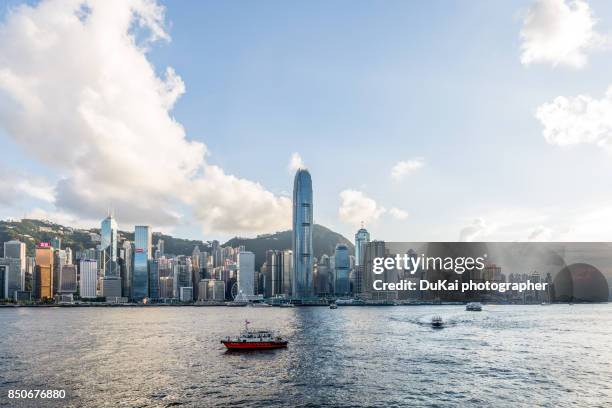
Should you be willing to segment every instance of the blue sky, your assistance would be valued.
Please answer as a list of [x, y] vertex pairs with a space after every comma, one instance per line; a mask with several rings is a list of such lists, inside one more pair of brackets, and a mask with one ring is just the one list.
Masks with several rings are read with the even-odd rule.
[[[543, 125], [534, 115], [538, 107], [560, 96], [572, 97], [583, 93], [599, 100], [611, 82], [612, 58], [605, 46], [588, 53], [588, 63], [581, 68], [545, 63], [521, 64], [521, 30], [532, 1], [500, 2], [311, 1], [307, 2], [185, 1], [164, 3], [166, 30], [171, 40], [153, 43], [146, 56], [160, 77], [170, 65], [182, 79], [186, 89], [170, 113], [184, 127], [187, 139], [204, 143], [210, 155], [207, 160], [232, 175], [259, 183], [268, 191], [281, 196], [291, 191], [293, 174], [287, 168], [291, 154], [297, 151], [313, 175], [316, 221], [352, 237], [356, 224], [339, 219], [340, 193], [348, 189], [361, 192], [387, 211], [366, 221], [375, 238], [390, 240], [458, 240], [463, 229], [475, 224], [480, 239], [523, 240], [542, 227], [550, 239], [604, 239], [612, 235], [605, 230], [581, 231], [581, 216], [592, 211], [595, 225], [606, 221], [612, 202], [608, 178], [612, 173], [612, 161], [608, 150], [589, 143], [560, 146], [547, 142], [543, 135]], [[52, 181], [66, 172], [39, 162], [5, 130], [0, 135], [5, 167], [28, 174], [43, 174]], [[204, 239], [232, 237], [233, 231], [208, 231], [190, 217], [190, 204], [180, 203], [174, 209], [184, 215], [181, 223], [160, 227], [177, 235]], [[601, 1], [588, 1], [598, 32], [606, 36], [612, 26], [612, 3]], [[27, 198], [0, 211], [2, 215], [15, 217], [36, 207], [54, 212], [56, 205]], [[397, 182], [389, 176], [395, 162], [420, 158], [425, 166]], [[4, 0], [0, 16], [5, 21], [6, 10], [21, 2]], [[393, 206], [409, 214], [400, 220], [388, 214]]]

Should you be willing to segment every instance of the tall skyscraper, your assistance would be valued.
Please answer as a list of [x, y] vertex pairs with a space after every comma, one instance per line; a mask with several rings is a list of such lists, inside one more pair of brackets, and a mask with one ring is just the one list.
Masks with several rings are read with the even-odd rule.
[[40, 243], [35, 250], [36, 274], [36, 284], [37, 292], [34, 296], [39, 299], [53, 298], [53, 272], [54, 252], [49, 243]]
[[6, 292], [6, 298], [10, 298], [13, 299], [15, 295], [15, 292], [23, 290], [22, 288], [21, 269], [20, 271], [21, 265], [20, 260], [16, 258], [0, 258], [0, 265], [5, 267], [4, 285], [5, 285], [4, 291]]
[[159, 283], [159, 263], [160, 259], [152, 259], [148, 261], [149, 267], [148, 266], [149, 273], [149, 298], [156, 299], [160, 298]]
[[81, 259], [79, 266], [80, 274], [79, 289], [81, 298], [94, 298], [98, 295], [96, 294], [97, 276], [97, 261], [94, 259]]
[[247, 251], [241, 251], [238, 255], [238, 290], [239, 296], [248, 298], [255, 295], [254, 289], [255, 273], [255, 257], [254, 253]]
[[21, 287], [22, 288], [18, 290], [25, 290], [26, 259], [26, 244], [17, 240], [13, 240], [4, 243], [4, 257], [9, 258], [18, 259], [20, 264], [19, 277]]
[[292, 287], [293, 265], [293, 251], [289, 250], [282, 251], [282, 261], [281, 265], [282, 273], [282, 292], [284, 295], [291, 296], [292, 294]]
[[313, 198], [312, 183], [310, 173], [305, 169], [299, 169], [296, 173], [294, 180], [293, 199], [293, 211], [292, 238], [293, 258], [294, 262], [292, 283], [293, 287], [293, 297], [300, 298], [305, 298], [312, 297], [313, 293], [313, 281], [312, 279], [313, 271], [312, 229], [313, 225]]
[[335, 280], [334, 289], [334, 293], [339, 296], [349, 294], [350, 290], [349, 278], [350, 266], [350, 259], [348, 247], [343, 244], [338, 244], [335, 249], [334, 256], [334, 274]]
[[129, 298], [131, 297], [132, 289], [133, 260], [133, 248], [132, 243], [126, 240], [124, 241], [119, 249], [119, 256], [118, 261], [120, 273], [122, 281], [122, 296]]
[[148, 296], [148, 260], [151, 259], [152, 235], [150, 226], [135, 226], [135, 248], [132, 287], [132, 298], [136, 300], [142, 300]]
[[368, 231], [363, 227], [359, 229], [355, 235], [355, 266], [363, 265], [363, 259], [362, 261], [363, 251], [363, 244], [370, 242], [370, 235]]
[[76, 292], [77, 286], [77, 274], [76, 265], [66, 264], [61, 268], [59, 285], [58, 292], [61, 294], [72, 294]]
[[117, 266], [117, 234], [118, 228], [115, 219], [110, 215], [101, 222], [101, 251], [102, 263], [101, 268], [105, 276], [119, 276], [119, 272]]

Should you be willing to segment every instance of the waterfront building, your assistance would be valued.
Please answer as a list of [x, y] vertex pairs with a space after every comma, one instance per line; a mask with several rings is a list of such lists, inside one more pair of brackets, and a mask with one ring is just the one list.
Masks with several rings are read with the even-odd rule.
[[135, 300], [139, 301], [147, 297], [149, 293], [148, 282], [149, 282], [148, 271], [148, 261], [151, 259], [152, 235], [150, 226], [135, 226], [135, 237], [134, 244], [135, 248], [134, 253], [134, 258], [132, 284], [132, 293], [131, 297]]
[[102, 291], [102, 296], [105, 297], [107, 302], [115, 302], [123, 296], [121, 296], [122, 292], [121, 279], [117, 276], [110, 275], [103, 277], [101, 281]]
[[66, 261], [67, 259], [65, 250], [57, 249], [53, 248], [55, 249], [54, 254], [53, 277], [53, 293], [54, 295], [59, 292], [61, 273], [63, 266], [66, 265]]
[[100, 267], [104, 276], [119, 276], [119, 272], [117, 266], [117, 235], [118, 229], [116, 220], [110, 215], [101, 222], [101, 242], [100, 246], [101, 256], [101, 263]]
[[3, 290], [5, 293], [5, 298], [14, 298], [15, 292], [23, 290], [22, 283], [21, 260], [16, 258], [8, 258], [0, 258], [0, 265], [5, 266], [5, 270], [4, 285]]
[[180, 287], [180, 293], [179, 300], [182, 302], [192, 302], [193, 300], [193, 288], [191, 287]]
[[192, 278], [193, 269], [191, 261], [191, 257], [182, 255], [176, 258], [175, 267], [175, 283], [177, 291], [175, 297], [180, 297], [180, 287], [190, 287], [193, 293]]
[[26, 266], [26, 244], [17, 240], [12, 240], [4, 243], [4, 249], [3, 253], [5, 258], [11, 258], [19, 260], [19, 270], [21, 285], [21, 290], [25, 290]]
[[366, 243], [370, 242], [370, 235], [368, 231], [362, 226], [355, 235], [355, 265], [358, 266], [363, 264], [362, 253], [363, 255], [363, 247]]
[[194, 298], [199, 300], [199, 284], [200, 280], [204, 278], [202, 275], [202, 266], [200, 262], [201, 260], [201, 253], [197, 244], [193, 249], [191, 258], [192, 268], [192, 285], [194, 292]]
[[96, 298], [97, 296], [96, 292], [97, 278], [97, 270], [98, 268], [96, 259], [81, 259], [79, 265], [80, 274], [79, 289], [81, 298]]
[[333, 293], [332, 283], [331, 274], [332, 276], [330, 257], [324, 253], [317, 262], [317, 270], [315, 282], [315, 293], [319, 296], [325, 296]]
[[132, 289], [133, 261], [133, 247], [130, 241], [124, 241], [119, 249], [118, 254], [118, 264], [121, 278], [122, 282], [122, 296], [129, 298], [131, 297]]
[[385, 241], [374, 241], [370, 242], [363, 246], [363, 262], [364, 260], [363, 268], [364, 272], [362, 278], [362, 282], [361, 286], [362, 292], [366, 297], [380, 299], [382, 300], [387, 299], [387, 292], [381, 293], [384, 291], [375, 291], [373, 288], [373, 283], [375, 279], [380, 279], [386, 282], [393, 282], [386, 277], [389, 271], [385, 271], [383, 274], [379, 275], [374, 274], [373, 269], [373, 259], [381, 257], [385, 257], [388, 251], [386, 250]]
[[8, 282], [9, 266], [0, 264], [0, 299], [7, 299], [9, 298], [8, 291]]
[[282, 252], [281, 272], [282, 276], [282, 293], [287, 296], [292, 296], [292, 286], [293, 264], [293, 250], [286, 250]]
[[156, 299], [160, 298], [159, 287], [159, 259], [152, 259], [148, 261], [149, 281], [149, 298]]
[[255, 295], [254, 289], [255, 279], [255, 254], [249, 251], [243, 251], [238, 254], [238, 271], [237, 275], [238, 289], [238, 293], [248, 298]]
[[350, 269], [350, 261], [349, 250], [347, 246], [343, 244], [338, 244], [335, 249], [334, 256], [334, 294], [338, 296], [348, 295], [350, 291], [349, 275]]
[[306, 169], [299, 169], [296, 173], [294, 180], [293, 194], [292, 244], [294, 267], [293, 265], [292, 292], [293, 296], [297, 298], [307, 298], [313, 296], [313, 260], [312, 239], [313, 217], [313, 199], [312, 182], [310, 174]]
[[36, 283], [37, 293], [35, 294], [35, 298], [40, 299], [49, 299], [53, 298], [53, 284], [54, 280], [53, 275], [53, 270], [54, 258], [53, 249], [49, 243], [40, 243], [35, 250], [36, 274]]
[[62, 294], [72, 294], [76, 292], [77, 288], [77, 270], [76, 266], [71, 264], [67, 264], [62, 267], [60, 271], [60, 280], [58, 293]]

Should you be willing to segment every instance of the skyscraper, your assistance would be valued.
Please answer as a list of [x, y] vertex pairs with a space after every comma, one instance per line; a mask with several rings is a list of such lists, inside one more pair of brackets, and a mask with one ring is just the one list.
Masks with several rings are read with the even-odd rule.
[[255, 257], [254, 253], [247, 251], [241, 251], [238, 255], [238, 287], [239, 297], [248, 299], [255, 295], [254, 289], [255, 271]]
[[368, 242], [370, 242], [370, 235], [368, 231], [363, 227], [359, 229], [355, 235], [355, 266], [363, 265], [363, 259], [362, 261], [363, 251], [363, 245]]
[[19, 273], [19, 277], [21, 284], [21, 290], [25, 290], [25, 283], [26, 261], [26, 244], [16, 240], [12, 240], [4, 243], [4, 257], [7, 258], [19, 259], [20, 268]]
[[148, 296], [148, 261], [151, 257], [152, 235], [150, 226], [135, 226], [135, 247], [133, 273], [132, 286], [132, 298], [136, 300], [141, 300]]
[[36, 284], [37, 292], [35, 295], [36, 298], [41, 299], [47, 298], [51, 299], [53, 296], [53, 266], [54, 258], [53, 249], [49, 243], [40, 243], [35, 250], [36, 274]]
[[337, 296], [346, 295], [350, 292], [349, 278], [350, 260], [348, 247], [343, 244], [338, 244], [335, 249], [334, 258], [334, 276], [335, 278], [334, 291]]
[[294, 264], [292, 284], [293, 288], [292, 292], [294, 297], [299, 298], [307, 298], [313, 296], [313, 282], [312, 278], [313, 272], [312, 231], [313, 217], [313, 198], [312, 183], [310, 173], [305, 169], [299, 169], [296, 173], [294, 181], [293, 198], [293, 212], [292, 237], [293, 259]]
[[119, 254], [118, 261], [120, 273], [122, 281], [122, 296], [129, 298], [131, 297], [132, 289], [133, 260], [133, 250], [132, 243], [126, 240], [124, 241], [119, 250]]
[[96, 298], [97, 270], [97, 261], [94, 259], [81, 259], [79, 267], [80, 273], [80, 279], [79, 283], [80, 293], [81, 298]]
[[117, 266], [117, 232], [118, 228], [115, 219], [110, 215], [101, 222], [101, 250], [102, 262], [101, 269], [103, 270], [104, 276], [119, 276], [119, 272]]

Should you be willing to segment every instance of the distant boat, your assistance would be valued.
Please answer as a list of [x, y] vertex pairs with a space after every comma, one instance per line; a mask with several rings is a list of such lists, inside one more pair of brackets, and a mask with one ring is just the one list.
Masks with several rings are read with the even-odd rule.
[[481, 311], [482, 309], [482, 304], [479, 302], [468, 302], [466, 306], [466, 311]]
[[241, 350], [265, 350], [283, 348], [287, 348], [288, 341], [281, 336], [276, 334], [272, 330], [266, 329], [249, 329], [249, 321], [245, 319], [245, 329], [240, 332], [239, 336], [235, 337], [228, 337], [221, 339], [221, 343], [225, 345], [227, 349], [232, 351]]
[[442, 328], [444, 324], [443, 319], [439, 316], [433, 316], [431, 320], [431, 324], [432, 328]]
[[295, 307], [295, 305], [291, 303], [281, 303], [280, 306], [282, 308], [291, 308]]
[[338, 307], [339, 306], [335, 303], [330, 303], [329, 308], [332, 309], [337, 309]]
[[247, 306], [247, 302], [237, 302], [233, 301], [235, 302], [226, 302], [225, 305], [229, 307], [243, 307]]
[[271, 305], [267, 303], [261, 302], [255, 302], [251, 304], [249, 304], [253, 307], [271, 307]]

